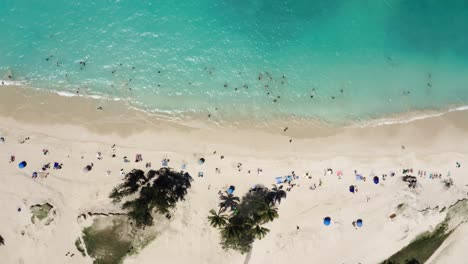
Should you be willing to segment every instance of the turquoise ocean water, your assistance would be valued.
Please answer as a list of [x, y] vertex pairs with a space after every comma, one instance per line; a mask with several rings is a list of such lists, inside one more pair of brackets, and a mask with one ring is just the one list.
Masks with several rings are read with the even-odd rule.
[[439, 110], [468, 104], [468, 0], [341, 0], [320, 1], [316, 0], [233, 0], [161, 1], [109, 0], [94, 1], [38, 0], [1, 0], [0, 8], [0, 77], [5, 80], [11, 71], [15, 80], [21, 80], [37, 88], [74, 93], [97, 95], [126, 100], [134, 106], [151, 111], [170, 113], [210, 113], [216, 117], [261, 118], [296, 116], [315, 118], [331, 122], [350, 122], [402, 112], [431, 109]]

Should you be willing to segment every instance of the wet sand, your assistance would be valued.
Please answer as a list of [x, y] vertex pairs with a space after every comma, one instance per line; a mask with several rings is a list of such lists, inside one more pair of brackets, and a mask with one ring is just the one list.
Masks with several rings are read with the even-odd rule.
[[[151, 263], [155, 258], [165, 263], [243, 263], [246, 256], [221, 250], [218, 231], [210, 227], [206, 218], [210, 209], [216, 208], [218, 201], [217, 193], [230, 185], [236, 185], [236, 195], [241, 196], [256, 184], [272, 185], [277, 176], [290, 175], [293, 170], [300, 178], [279, 208], [279, 218], [267, 226], [272, 231], [263, 239], [254, 243], [249, 263], [309, 263], [312, 259], [319, 263], [378, 263], [402, 248], [421, 233], [432, 229], [445, 218], [445, 214], [436, 210], [422, 211], [427, 208], [449, 206], [459, 199], [466, 198], [468, 179], [468, 111], [460, 111], [408, 123], [370, 127], [333, 127], [313, 122], [272, 122], [268, 127], [239, 122], [231, 126], [219, 126], [207, 119], [171, 120], [128, 109], [125, 103], [79, 97], [67, 97], [16, 87], [2, 86], [0, 90], [0, 135], [6, 139], [0, 146], [0, 204], [2, 211], [0, 234], [5, 240], [5, 246], [0, 247], [0, 254], [7, 263], [91, 263], [91, 258], [82, 256], [74, 247], [74, 242], [86, 225], [77, 221], [79, 215], [86, 212], [121, 212], [108, 198], [109, 191], [123, 179], [120, 170], [143, 169], [146, 162], [151, 162], [158, 169], [163, 158], [170, 158], [170, 166], [178, 170], [184, 162], [195, 180], [186, 201], [180, 204], [163, 232], [141, 252], [126, 259], [125, 263]], [[31, 223], [30, 205], [50, 203], [58, 213], [48, 227]], [[418, 178], [418, 188], [411, 189], [400, 179], [404, 168], [427, 171], [427, 175]], [[63, 170], [52, 170], [47, 178], [32, 179], [31, 175], [46, 163], [55, 161], [63, 163]], [[370, 179], [372, 174], [380, 176], [393, 170], [397, 175], [375, 185]], [[463, 251], [455, 246], [453, 250], [440, 251], [452, 259]], [[351, 223], [358, 218], [364, 219], [364, 226], [357, 231]], [[355, 180], [354, 169], [368, 178], [365, 182]], [[454, 185], [447, 190], [441, 181], [452, 177]], [[326, 228], [321, 221], [326, 215], [332, 218], [332, 225]], [[29, 164], [24, 170], [18, 169], [17, 163], [25, 159]], [[85, 175], [82, 168], [94, 162], [94, 169]], [[359, 193], [351, 194], [348, 190], [349, 185], [358, 185]], [[143, 154], [143, 163], [133, 163], [135, 154]], [[429, 179], [429, 173], [442, 173], [441, 179]], [[323, 175], [326, 168], [333, 168], [334, 174]], [[200, 156], [206, 159], [205, 165], [196, 164]], [[339, 169], [345, 174], [341, 180], [335, 174]], [[401, 202], [407, 205], [400, 212], [396, 208]], [[9, 163], [10, 155], [16, 155], [16, 163]], [[103, 160], [96, 159], [96, 152], [102, 152]], [[69, 251], [76, 251], [74, 257], [64, 256]], [[132, 162], [124, 163], [122, 157], [127, 155]], [[49, 155], [41, 154], [44, 147], [50, 151]], [[199, 171], [204, 171], [204, 178], [196, 177]], [[390, 220], [389, 215], [396, 212], [398, 217]], [[263, 173], [257, 174], [257, 168], [263, 168]], [[456, 169], [457, 161], [463, 165]], [[236, 166], [242, 162], [241, 171]], [[110, 147], [116, 143], [115, 151]], [[31, 138], [20, 144], [27, 137]]]

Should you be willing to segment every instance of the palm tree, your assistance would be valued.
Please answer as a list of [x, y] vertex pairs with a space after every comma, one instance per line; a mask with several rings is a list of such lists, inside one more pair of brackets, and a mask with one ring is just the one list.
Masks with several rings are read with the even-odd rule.
[[222, 215], [221, 213], [216, 213], [216, 211], [212, 209], [212, 210], [208, 211], [210, 212], [210, 216], [208, 216], [208, 219], [210, 223], [210, 225], [216, 228], [218, 227], [222, 227], [226, 225], [228, 219], [226, 215]]
[[240, 202], [240, 198], [235, 196], [232, 194], [229, 194], [225, 195], [221, 195], [220, 198], [221, 202], [219, 203], [220, 211], [224, 211], [228, 209], [226, 208], [230, 208], [231, 210], [231, 211], [236, 209], [239, 202]]
[[268, 199], [270, 203], [275, 204], [276, 202], [280, 203], [281, 201], [281, 199], [286, 198], [287, 194], [285, 191], [279, 188], [274, 184], [273, 183], [273, 187], [269, 192], [267, 196]]
[[266, 236], [266, 235], [270, 230], [266, 228], [259, 226], [261, 225], [257, 225], [251, 230], [253, 234], [256, 238], [261, 239]]
[[239, 226], [229, 222], [230, 223], [227, 223], [221, 231], [221, 233], [225, 238], [229, 240], [234, 241], [240, 237], [242, 233], [242, 231], [241, 226]]
[[[144, 171], [135, 169], [128, 173], [127, 173], [124, 179], [124, 183], [121, 184], [112, 190], [111, 194], [108, 196], [113, 199], [113, 203], [120, 202], [123, 197], [128, 195], [133, 194], [138, 191], [141, 186], [148, 182], [148, 180], [145, 176]], [[152, 175], [154, 171], [150, 171], [147, 175]]]
[[110, 195], [114, 203], [120, 202], [124, 197], [138, 192], [139, 196], [132, 200], [128, 200], [122, 204], [121, 208], [128, 211], [128, 216], [135, 221], [137, 227], [151, 226], [153, 223], [153, 218], [152, 213], [156, 212], [160, 214], [167, 214], [176, 206], [177, 202], [184, 200], [191, 185], [192, 178], [188, 173], [178, 172], [172, 170], [168, 168], [163, 168], [157, 171], [150, 170], [146, 175], [142, 170], [133, 170], [125, 176], [124, 183], [114, 188]]
[[[138, 169], [134, 169], [125, 176], [125, 187], [129, 188], [131, 191], [136, 192], [140, 186], [147, 182], [147, 179], [144, 173], [144, 171]], [[154, 173], [151, 171], [147, 173], [150, 174]]]
[[273, 221], [274, 219], [279, 217], [278, 210], [278, 209], [269, 204], [265, 203], [264, 203], [256, 213], [258, 216], [258, 220], [262, 223]]

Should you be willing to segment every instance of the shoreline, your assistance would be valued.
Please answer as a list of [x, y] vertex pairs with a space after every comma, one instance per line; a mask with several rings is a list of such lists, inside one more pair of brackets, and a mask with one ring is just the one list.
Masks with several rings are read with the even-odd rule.
[[[468, 106], [463, 105], [459, 106], [447, 106], [446, 108], [438, 110], [418, 110], [389, 114], [374, 118], [356, 121], [346, 124], [336, 124], [312, 118], [305, 118], [292, 115], [282, 117], [278, 117], [274, 120], [253, 120], [245, 119], [241, 120], [235, 119], [220, 120], [214, 115], [208, 112], [204, 113], [192, 114], [184, 113], [184, 116], [161, 112], [150, 111], [136, 107], [130, 104], [123, 99], [115, 98], [108, 98], [97, 95], [78, 95], [67, 92], [55, 91], [48, 91], [36, 88], [25, 86], [21, 83], [13, 83], [0, 86], [0, 95], [4, 98], [9, 98], [13, 95], [25, 98], [29, 96], [28, 93], [32, 94], [35, 98], [39, 97], [43, 102], [51, 100], [65, 100], [88, 106], [92, 105], [98, 107], [104, 105], [110, 109], [113, 114], [126, 114], [143, 119], [149, 119], [171, 123], [190, 128], [207, 128], [228, 127], [233, 129], [248, 127], [271, 133], [279, 133], [273, 128], [285, 128], [291, 126], [296, 126], [302, 129], [313, 129], [318, 136], [322, 135], [332, 134], [343, 129], [374, 127], [393, 125], [406, 124], [434, 118], [445, 117], [450, 119], [453, 113], [461, 112], [468, 117]], [[300, 133], [292, 133], [298, 137], [307, 137]], [[210, 118], [204, 115], [210, 115]], [[313, 137], [315, 135], [307, 135]]]
[[468, 1], [219, 1], [35, 1], [15, 0], [0, 4], [3, 26], [0, 57], [0, 264], [219, 264], [401, 264], [418, 263], [432, 264], [459, 263], [468, 258], [468, 36], [464, 33], [468, 22]]
[[[174, 139], [189, 135], [196, 140], [198, 144], [223, 145], [227, 142], [238, 147], [259, 147], [257, 151], [267, 153], [279, 146], [289, 151], [281, 156], [293, 155], [294, 151], [305, 152], [310, 144], [320, 149], [329, 149], [338, 153], [343, 152], [339, 145], [328, 143], [332, 138], [337, 142], [346, 142], [353, 141], [357, 144], [363, 144], [370, 148], [372, 144], [386, 146], [399, 152], [402, 145], [413, 145], [421, 151], [432, 153], [440, 149], [434, 145], [426, 145], [425, 142], [435, 141], [447, 135], [454, 135], [461, 140], [468, 131], [468, 123], [464, 122], [468, 117], [468, 111], [455, 111], [406, 123], [398, 123], [376, 126], [357, 126], [333, 127], [313, 122], [285, 121], [278, 120], [267, 127], [255, 123], [243, 122], [238, 122], [230, 126], [219, 126], [208, 121], [194, 119], [186, 121], [161, 119], [157, 116], [148, 115], [147, 112], [128, 109], [124, 103], [119, 101], [96, 100], [83, 97], [64, 97], [56, 94], [33, 90], [12, 87], [12, 89], [0, 89], [0, 119], [8, 118], [18, 129], [24, 125], [33, 127], [38, 125], [47, 130], [50, 135], [64, 135], [50, 128], [64, 125], [74, 127], [79, 130], [88, 131], [103, 138], [107, 135], [114, 135], [123, 140], [132, 138], [142, 146], [146, 145], [138, 137], [145, 138], [150, 134], [158, 133], [168, 139]], [[451, 142], [439, 151], [455, 150], [460, 147], [459, 143]], [[168, 144], [163, 144], [167, 148], [180, 145], [173, 141], [168, 140]], [[298, 140], [307, 144], [302, 145], [294, 142]], [[355, 155], [351, 149], [346, 155]], [[103, 106], [103, 110], [97, 110], [99, 106]], [[417, 137], [421, 133], [425, 137]]]
[[[0, 87], [0, 135], [7, 139], [0, 147], [0, 165], [3, 171], [0, 175], [0, 205], [4, 210], [0, 232], [6, 243], [0, 252], [8, 263], [91, 263], [90, 257], [82, 257], [78, 251], [72, 259], [66, 253], [75, 250], [73, 244], [90, 221], [80, 222], [76, 219], [84, 213], [120, 213], [108, 197], [112, 188], [122, 180], [121, 170], [127, 172], [134, 168], [145, 169], [144, 162], [153, 162], [153, 168], [158, 169], [162, 159], [170, 158], [170, 166], [176, 169], [187, 163], [187, 171], [195, 178], [186, 200], [177, 206], [171, 221], [161, 223], [165, 228], [159, 232], [156, 238], [140, 252], [125, 259], [125, 263], [149, 263], [157, 257], [161, 262], [182, 263], [243, 263], [245, 255], [223, 250], [219, 244], [219, 232], [208, 225], [207, 214], [219, 202], [217, 193], [230, 185], [236, 186], [236, 195], [242, 196], [255, 184], [272, 185], [277, 176], [290, 175], [293, 170], [301, 178], [279, 207], [279, 218], [266, 226], [271, 231], [264, 239], [255, 241], [250, 263], [280, 263], [288, 260], [297, 263], [309, 263], [311, 255], [318, 263], [376, 263], [387, 258], [407, 245], [420, 234], [432, 229], [444, 219], [446, 213], [427, 209], [447, 207], [467, 197], [468, 132], [467, 111], [458, 111], [413, 122], [372, 127], [317, 128], [310, 124], [291, 124], [286, 132], [282, 122], [263, 130], [244, 123], [228, 127], [207, 124], [198, 120], [182, 123], [151, 117], [140, 111], [128, 110], [122, 102], [94, 100], [80, 97], [67, 97], [26, 89]], [[49, 202], [57, 213], [49, 226], [31, 223], [30, 206]], [[418, 189], [410, 189], [401, 179], [401, 169], [410, 168], [443, 175], [440, 180], [420, 176]], [[46, 162], [63, 162], [63, 170], [52, 170], [48, 177], [31, 178], [31, 174]], [[398, 174], [376, 185], [371, 181], [355, 181], [354, 169], [367, 176], [389, 174], [392, 170]], [[16, 163], [8, 163], [11, 154], [19, 161], [28, 161], [28, 168], [20, 171]], [[137, 153], [143, 155], [144, 163], [122, 162], [124, 155], [132, 159]], [[350, 223], [358, 217], [364, 219], [364, 228], [357, 230]], [[344, 172], [342, 180], [333, 174], [323, 174], [326, 168]], [[326, 228], [321, 222], [324, 216], [332, 216], [334, 223]], [[441, 182], [450, 177], [455, 184], [447, 190]], [[440, 253], [437, 258], [462, 254], [463, 250], [459, 249], [454, 253]], [[347, 190], [350, 185], [359, 186], [359, 192], [353, 195]], [[93, 170], [85, 175], [81, 169], [94, 162]], [[207, 160], [202, 166], [196, 163], [201, 156]], [[95, 157], [99, 151], [104, 157], [101, 161]], [[49, 149], [51, 154], [43, 155], [42, 149]], [[398, 216], [392, 220], [387, 217], [396, 212]], [[459, 160], [462, 164], [461, 169], [454, 166]], [[205, 177], [196, 177], [201, 170]], [[405, 209], [398, 209], [403, 202]], [[110, 157], [115, 151], [117, 158]]]

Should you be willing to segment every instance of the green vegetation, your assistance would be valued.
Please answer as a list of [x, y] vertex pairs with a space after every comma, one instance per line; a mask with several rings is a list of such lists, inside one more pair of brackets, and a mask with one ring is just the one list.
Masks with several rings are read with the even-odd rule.
[[281, 199], [286, 198], [286, 192], [275, 186], [270, 190], [263, 186], [258, 186], [248, 192], [241, 200], [231, 194], [221, 195], [218, 213], [214, 210], [210, 210], [210, 214], [208, 218], [211, 226], [220, 229], [221, 235], [221, 244], [224, 249], [232, 249], [244, 253], [249, 252], [255, 239], [262, 239], [270, 230], [262, 226], [278, 217], [278, 210], [276, 204], [281, 202]]
[[185, 199], [188, 190], [191, 186], [192, 177], [187, 173], [173, 171], [167, 168], [162, 168], [157, 171], [151, 170], [145, 175], [142, 170], [133, 170], [125, 176], [124, 183], [114, 188], [109, 197], [113, 200], [113, 203], [119, 203], [125, 197], [139, 192], [137, 198], [127, 201], [122, 204], [122, 209], [127, 210], [130, 218], [135, 221], [137, 227], [144, 227], [153, 225], [153, 218], [152, 213], [155, 211], [160, 214], [168, 214], [171, 209], [175, 208], [177, 202]]
[[126, 217], [120, 217], [112, 219], [111, 223], [104, 223], [104, 221], [109, 219], [100, 219], [94, 221], [93, 225], [83, 230], [83, 239], [88, 253], [94, 260], [93, 264], [115, 264], [122, 263], [124, 258], [132, 249], [132, 245], [131, 238], [129, 234], [128, 225]]
[[75, 245], [78, 251], [84, 256], [86, 256], [86, 253], [84, 248], [83, 247], [82, 243], [81, 238], [77, 238], [75, 242]]
[[439, 247], [452, 232], [447, 232], [448, 227], [446, 223], [444, 222], [436, 228], [433, 232], [429, 232], [422, 235], [415, 239], [415, 240], [385, 261], [384, 260], [383, 264], [412, 264], [425, 263], [431, 256]]
[[[35, 223], [35, 219], [37, 219], [40, 221], [44, 220], [44, 219], [48, 218], [49, 214], [53, 207], [51, 204], [47, 203], [43, 204], [39, 204], [31, 206], [30, 208], [32, 215], [31, 219], [32, 223]], [[46, 221], [46, 225], [50, 224], [53, 220], [52, 218]]]
[[[109, 196], [114, 203], [122, 203], [121, 208], [127, 211], [127, 215], [123, 216], [114, 215], [100, 216], [95, 219], [92, 225], [83, 230], [83, 239], [86, 251], [82, 248], [80, 237], [75, 242], [75, 246], [84, 256], [86, 253], [94, 259], [95, 264], [121, 263], [126, 256], [137, 252], [153, 240], [156, 236], [156, 227], [150, 228], [154, 223], [153, 212], [168, 216], [171, 209], [175, 208], [177, 202], [185, 199], [188, 190], [191, 186], [192, 177], [187, 173], [173, 171], [167, 168], [162, 168], [157, 171], [151, 170], [146, 173], [141, 170], [133, 170], [125, 176], [124, 182], [113, 189]], [[125, 199], [130, 195], [131, 199]]]
[[209, 211], [210, 215], [208, 218], [210, 225], [216, 228], [220, 228], [225, 226], [227, 224], [228, 218], [228, 217], [220, 212], [217, 212], [213, 209]]
[[442, 208], [439, 212], [440, 213], [447, 211], [446, 217], [442, 223], [438, 225], [434, 231], [424, 233], [418, 237], [408, 245], [383, 262], [383, 264], [406, 264], [425, 263], [459, 225], [467, 221], [468, 209], [468, 199], [461, 199], [450, 206]]

